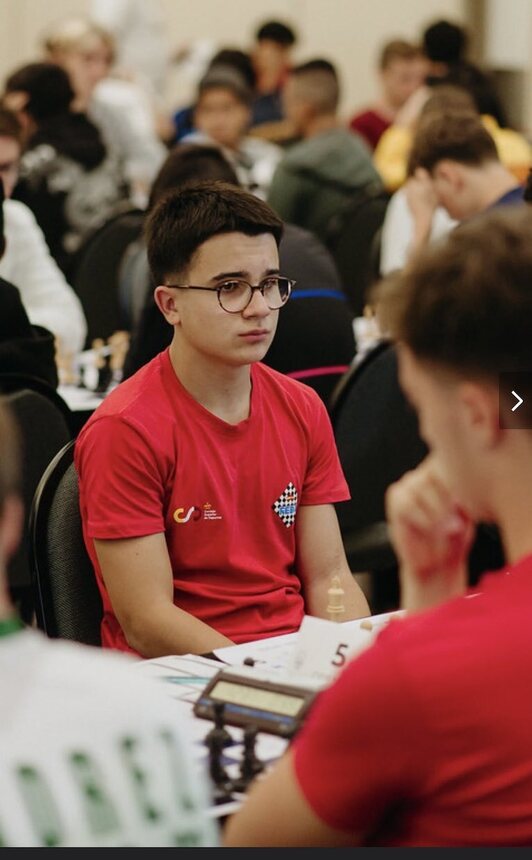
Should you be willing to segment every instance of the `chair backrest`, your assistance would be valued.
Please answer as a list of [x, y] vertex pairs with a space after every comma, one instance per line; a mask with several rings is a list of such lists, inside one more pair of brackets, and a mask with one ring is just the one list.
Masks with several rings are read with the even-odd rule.
[[360, 192], [344, 207], [338, 211], [328, 225], [326, 237], [326, 244], [333, 257], [340, 275], [343, 286], [355, 316], [360, 316], [366, 303], [368, 289], [371, 284], [373, 263], [373, 243], [375, 235], [382, 225], [390, 196], [380, 188], [368, 188]]
[[82, 304], [86, 318], [88, 331], [87, 338], [88, 346], [97, 337], [107, 339], [116, 330], [129, 330], [128, 320], [124, 319], [119, 294], [119, 273], [122, 259], [127, 247], [140, 235], [145, 214], [140, 210], [133, 210], [117, 215], [92, 234], [78, 254], [72, 279], [72, 284]]
[[24, 620], [30, 622], [33, 610], [33, 603], [31, 591], [31, 574], [28, 550], [29, 538], [29, 513], [33, 497], [40, 480], [48, 465], [56, 454], [72, 438], [69, 429], [61, 412], [53, 402], [40, 393], [26, 389], [4, 395], [0, 398], [5, 402], [12, 412], [19, 429], [19, 435], [21, 446], [21, 494], [25, 510], [24, 526], [22, 539], [16, 552], [7, 565], [8, 582], [14, 599]]
[[56, 456], [41, 479], [34, 498], [30, 516], [31, 558], [38, 626], [50, 637], [68, 639], [91, 645], [101, 645], [100, 626], [103, 613], [101, 600], [93, 568], [84, 544], [79, 506], [77, 473], [73, 462], [74, 442], [70, 442]]
[[[384, 498], [388, 486], [419, 464], [429, 451], [419, 435], [417, 417], [407, 401], [399, 384], [396, 350], [390, 342], [382, 342], [345, 375], [333, 394], [330, 412], [340, 459], [352, 496], [351, 500], [337, 505], [337, 512], [346, 550], [351, 546], [356, 547], [356, 556], [385, 558], [391, 555], [386, 549]], [[481, 523], [477, 527], [476, 535], [468, 563], [470, 584], [474, 584], [485, 570], [498, 570], [504, 563], [504, 553], [499, 533], [493, 525]], [[364, 553], [364, 543], [379, 549], [377, 556], [373, 551]]]
[[388, 486], [419, 463], [428, 451], [419, 435], [416, 415], [407, 402], [399, 384], [395, 346], [384, 342], [366, 356], [364, 360], [344, 377], [340, 392], [336, 394], [330, 412], [340, 459], [352, 496], [351, 501], [338, 505], [339, 522], [343, 533], [363, 528], [384, 521], [384, 495]]
[[56, 410], [60, 412], [69, 430], [70, 437], [73, 437], [77, 431], [77, 424], [75, 416], [65, 401], [60, 395], [57, 390], [42, 379], [29, 374], [10, 372], [0, 372], [0, 394], [6, 395], [26, 390], [32, 391], [39, 394], [54, 405]]

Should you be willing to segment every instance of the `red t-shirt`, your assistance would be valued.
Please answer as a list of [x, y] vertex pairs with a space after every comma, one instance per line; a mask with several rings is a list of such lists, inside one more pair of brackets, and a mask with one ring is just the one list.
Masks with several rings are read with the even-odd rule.
[[373, 110], [370, 109], [354, 116], [349, 123], [351, 129], [364, 137], [371, 149], [375, 149], [382, 135], [391, 124], [390, 120]]
[[300, 787], [316, 814], [331, 827], [363, 835], [368, 844], [415, 846], [532, 846], [532, 555], [507, 571], [485, 577], [478, 588], [480, 595], [458, 598], [432, 611], [391, 623], [378, 638], [374, 646], [349, 665], [332, 688], [322, 695], [295, 743], [295, 770]]
[[313, 390], [258, 363], [251, 368], [252, 389], [250, 418], [230, 426], [196, 402], [177, 379], [166, 350], [110, 394], [82, 430], [76, 445], [76, 466], [79, 477], [81, 511], [86, 545], [96, 572], [104, 606], [102, 644], [130, 651], [105, 591], [92, 540], [130, 538], [165, 532], [173, 572], [175, 604], [237, 642], [241, 642], [296, 631], [304, 615], [304, 601], [296, 568], [295, 515], [298, 505], [319, 505], [349, 498], [326, 409]]

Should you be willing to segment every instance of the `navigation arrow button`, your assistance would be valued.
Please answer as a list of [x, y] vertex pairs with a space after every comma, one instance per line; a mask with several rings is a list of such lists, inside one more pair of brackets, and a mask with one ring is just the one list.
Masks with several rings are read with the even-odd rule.
[[518, 402], [513, 406], [511, 411], [514, 412], [519, 408], [524, 401], [523, 400], [516, 392], [516, 391], [512, 390], [512, 394], [516, 399]]

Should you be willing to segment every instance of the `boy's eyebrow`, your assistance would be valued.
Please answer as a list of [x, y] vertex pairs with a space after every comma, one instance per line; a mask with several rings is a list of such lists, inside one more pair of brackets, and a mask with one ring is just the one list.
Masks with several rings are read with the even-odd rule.
[[[213, 276], [210, 280], [212, 282], [238, 278], [239, 279], [249, 279], [250, 273], [245, 271], [235, 271], [231, 272], [223, 272]], [[279, 274], [280, 270], [278, 267], [267, 269], [264, 274], [265, 277], [272, 275]]]

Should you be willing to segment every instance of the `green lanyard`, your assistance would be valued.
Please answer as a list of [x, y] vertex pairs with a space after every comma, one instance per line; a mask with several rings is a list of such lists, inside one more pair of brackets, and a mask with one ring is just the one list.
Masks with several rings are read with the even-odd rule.
[[16, 616], [12, 616], [0, 621], [0, 638], [3, 637], [8, 636], [22, 629], [23, 629], [24, 625], [20, 619]]

